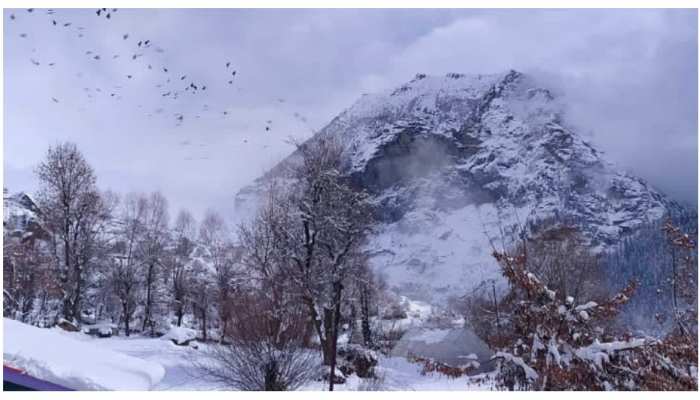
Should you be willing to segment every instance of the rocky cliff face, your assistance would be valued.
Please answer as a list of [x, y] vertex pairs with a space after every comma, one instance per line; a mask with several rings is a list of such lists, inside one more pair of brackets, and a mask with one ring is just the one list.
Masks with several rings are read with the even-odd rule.
[[[498, 269], [490, 256], [493, 246], [501, 247], [508, 242], [513, 226], [553, 217], [575, 221], [596, 249], [604, 249], [639, 227], [681, 207], [640, 179], [619, 171], [566, 124], [560, 104], [550, 91], [537, 85], [533, 79], [515, 70], [503, 74], [485, 75], [449, 74], [441, 78], [420, 74], [405, 85], [385, 93], [364, 96], [333, 120], [311, 140], [325, 136], [335, 137], [343, 144], [347, 174], [368, 191], [379, 207], [380, 219], [369, 245], [373, 266], [398, 292], [417, 299], [438, 301], [452, 294], [462, 294], [484, 279], [499, 278]], [[265, 181], [284, 174], [282, 165], [296, 160], [293, 154], [274, 169], [238, 194], [237, 205], [240, 210], [251, 209]]]

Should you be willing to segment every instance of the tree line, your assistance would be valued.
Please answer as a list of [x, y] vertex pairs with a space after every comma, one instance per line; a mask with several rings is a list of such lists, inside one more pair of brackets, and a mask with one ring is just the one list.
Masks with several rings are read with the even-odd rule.
[[337, 344], [342, 324], [362, 325], [353, 341], [372, 347], [370, 316], [380, 286], [369, 269], [363, 247], [374, 214], [366, 194], [340, 173], [341, 147], [324, 138], [298, 145], [294, 161], [288, 164], [288, 179], [271, 181], [264, 192], [257, 215], [234, 227], [215, 211], [208, 211], [198, 223], [189, 211], [181, 209], [171, 221], [167, 200], [160, 192], [121, 195], [99, 189], [95, 172], [74, 143], [63, 143], [50, 147], [36, 171], [41, 186], [36, 196], [37, 207], [35, 234], [12, 235], [5, 229], [5, 315], [39, 326], [62, 324], [75, 327], [105, 321], [118, 325], [123, 334], [163, 335], [171, 326], [197, 327], [199, 339], [228, 345], [210, 355], [222, 364], [239, 359], [239, 370], [224, 374], [228, 382], [244, 379], [236, 387], [248, 388], [251, 380], [242, 378], [243, 364], [267, 367], [258, 389], [292, 388], [308, 377], [299, 371], [308, 369], [308, 349], [318, 346], [331, 391], [337, 365]]

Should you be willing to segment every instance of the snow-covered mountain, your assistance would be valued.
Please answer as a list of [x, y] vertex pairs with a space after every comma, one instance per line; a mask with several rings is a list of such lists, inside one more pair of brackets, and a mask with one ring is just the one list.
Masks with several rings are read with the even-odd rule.
[[5, 188], [3, 194], [3, 226], [6, 239], [17, 237], [24, 239], [40, 230], [39, 221], [40, 210], [32, 196], [24, 192], [10, 194]]
[[[539, 86], [533, 78], [514, 70], [503, 74], [483, 75], [449, 74], [441, 77], [419, 74], [408, 83], [385, 93], [365, 95], [334, 119], [310, 140], [326, 136], [334, 137], [343, 144], [347, 174], [368, 191], [379, 206], [380, 220], [369, 244], [373, 267], [400, 293], [415, 299], [439, 301], [450, 295], [461, 295], [483, 280], [499, 277], [498, 269], [490, 255], [494, 246], [499, 248], [509, 241], [514, 226], [553, 217], [575, 221], [596, 249], [604, 249], [645, 223], [661, 218], [666, 212], [681, 209], [679, 205], [652, 188], [643, 180], [618, 170], [603, 158], [603, 154], [567, 125], [561, 103], [548, 89]], [[284, 165], [294, 162], [296, 155], [292, 155], [238, 194], [236, 202], [239, 213], [248, 214], [254, 207], [266, 180], [284, 176]]]

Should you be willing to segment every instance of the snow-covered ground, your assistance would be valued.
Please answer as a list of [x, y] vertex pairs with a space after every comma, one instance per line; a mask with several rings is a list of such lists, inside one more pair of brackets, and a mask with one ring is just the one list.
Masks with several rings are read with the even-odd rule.
[[[378, 380], [368, 380], [359, 378], [355, 375], [350, 376], [345, 384], [336, 386], [335, 390], [343, 391], [368, 390], [407, 391], [475, 391], [492, 390], [492, 386], [488, 383], [480, 383], [478, 378], [463, 377], [459, 378], [452, 378], [436, 373], [421, 375], [421, 365], [413, 363], [402, 357], [386, 357], [380, 356], [377, 370]], [[301, 390], [326, 390], [328, 384], [324, 382], [313, 382]]]
[[[66, 332], [56, 328], [52, 329], [37, 328], [12, 320], [4, 319], [4, 363], [26, 370], [35, 377], [76, 389], [89, 390], [227, 390], [225, 386], [207, 380], [191, 361], [201, 355], [206, 346], [178, 346], [167, 340], [137, 336], [127, 337], [122, 336], [99, 338], [76, 332]], [[466, 377], [455, 379], [436, 374], [421, 375], [421, 365], [412, 363], [401, 357], [380, 357], [377, 369], [379, 380], [365, 380], [352, 375], [345, 384], [335, 386], [337, 390], [489, 390], [490, 385], [473, 383]], [[311, 382], [302, 390], [325, 390], [327, 384], [323, 382]]]
[[69, 333], [56, 329], [38, 328], [9, 319], [4, 319], [3, 363], [26, 371], [33, 377], [78, 390], [146, 390], [156, 387], [167, 372], [161, 363], [130, 355], [124, 352], [114, 351], [107, 346], [103, 346], [78, 339], [89, 336], [81, 333]]

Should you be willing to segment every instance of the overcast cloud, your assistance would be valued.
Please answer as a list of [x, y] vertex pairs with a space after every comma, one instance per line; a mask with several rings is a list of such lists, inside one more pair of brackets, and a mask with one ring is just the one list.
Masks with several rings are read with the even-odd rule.
[[[108, 19], [96, 16], [94, 10], [58, 10], [51, 16], [44, 11], [4, 10], [5, 123], [4, 128], [4, 184], [12, 191], [36, 189], [32, 170], [50, 145], [65, 140], [75, 141], [97, 171], [99, 186], [120, 192], [161, 190], [170, 200], [172, 212], [185, 206], [199, 215], [209, 206], [230, 214], [235, 193], [293, 150], [286, 142], [287, 137], [307, 138], [364, 93], [383, 90], [410, 80], [416, 73], [441, 74], [449, 72], [480, 73], [501, 72], [511, 68], [535, 75], [544, 85], [556, 90], [569, 105], [568, 118], [583, 134], [607, 153], [609, 160], [642, 177], [675, 198], [696, 205], [698, 137], [697, 114], [697, 14], [695, 10], [516, 10], [119, 10]], [[206, 92], [182, 95], [176, 100], [163, 96], [167, 77], [180, 88], [190, 82], [207, 86]], [[136, 42], [149, 39], [153, 46], [140, 51]], [[178, 126], [175, 113], [183, 113], [183, 122]], [[229, 86], [233, 68], [238, 72]], [[144, 54], [133, 61], [132, 54]]]

